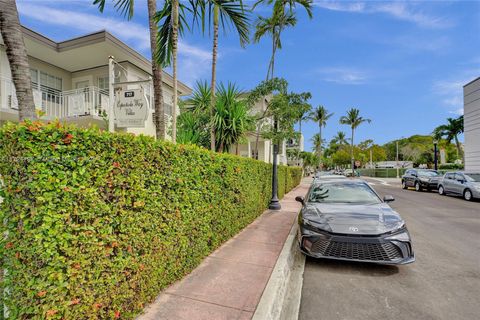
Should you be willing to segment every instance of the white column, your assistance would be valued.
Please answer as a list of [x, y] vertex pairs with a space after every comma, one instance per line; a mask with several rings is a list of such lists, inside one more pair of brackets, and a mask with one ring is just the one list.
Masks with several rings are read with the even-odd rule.
[[108, 126], [109, 132], [114, 132], [114, 90], [113, 86], [114, 78], [114, 58], [113, 56], [109, 56], [109, 103], [108, 122]]
[[250, 158], [252, 157], [251, 152], [251, 143], [250, 139], [247, 139], [247, 153], [248, 151], [247, 157]]

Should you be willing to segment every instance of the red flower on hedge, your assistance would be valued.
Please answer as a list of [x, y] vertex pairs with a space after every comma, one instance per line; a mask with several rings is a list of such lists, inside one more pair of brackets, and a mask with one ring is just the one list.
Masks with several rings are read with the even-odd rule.
[[9, 249], [13, 247], [13, 243], [12, 242], [8, 242], [5, 246], [6, 249]]
[[96, 309], [100, 309], [102, 307], [102, 303], [96, 303], [92, 306]]
[[73, 139], [74, 136], [72, 134], [68, 133], [68, 135], [67, 133], [63, 139], [63, 143], [66, 144], [70, 144], [72, 139]]
[[46, 296], [47, 292], [48, 291], [41, 291], [37, 293], [38, 298], [39, 297], [43, 297]]
[[115, 311], [114, 315], [115, 319], [119, 319], [120, 317], [120, 311], [116, 310], [118, 311]]
[[118, 162], [113, 162], [113, 167], [118, 168], [120, 168], [120, 163]]
[[57, 312], [58, 314], [58, 311], [53, 309], [51, 309], [46, 312], [46, 316], [52, 316], [56, 314]]
[[73, 299], [70, 303], [70, 305], [76, 305], [80, 303], [80, 299], [78, 298]]

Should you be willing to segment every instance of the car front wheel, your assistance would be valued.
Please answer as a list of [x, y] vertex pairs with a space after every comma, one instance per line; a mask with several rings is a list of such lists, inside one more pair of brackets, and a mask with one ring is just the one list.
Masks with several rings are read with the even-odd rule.
[[473, 199], [472, 192], [468, 189], [467, 188], [464, 192], [464, 196], [463, 194], [465, 200], [470, 201]]
[[406, 181], [404, 180], [402, 180], [402, 189], [407, 189]]
[[438, 191], [439, 195], [445, 195], [445, 191], [443, 186], [440, 185], [438, 188]]
[[415, 185], [415, 190], [418, 192], [422, 190], [420, 185], [419, 182], [416, 182]]

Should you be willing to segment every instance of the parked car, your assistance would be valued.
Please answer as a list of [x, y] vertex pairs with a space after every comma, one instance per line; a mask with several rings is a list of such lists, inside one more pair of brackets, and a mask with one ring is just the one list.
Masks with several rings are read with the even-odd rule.
[[331, 172], [325, 171], [327, 172], [317, 172], [315, 176], [314, 175], [314, 180], [318, 180], [319, 179], [323, 180], [336, 179], [345, 179], [347, 178], [343, 175], [338, 175]]
[[450, 194], [463, 196], [464, 200], [470, 201], [476, 198], [479, 199], [480, 197], [480, 173], [449, 172], [447, 172], [439, 182], [438, 191], [440, 195], [445, 195]]
[[402, 177], [402, 188], [407, 189], [410, 187], [414, 187], [416, 191], [421, 191], [425, 189], [426, 191], [435, 190], [438, 188], [438, 184], [442, 177], [438, 172], [434, 170], [414, 169], [408, 169]]
[[305, 198], [299, 196], [295, 199], [303, 204], [298, 220], [299, 226], [298, 241], [300, 249], [304, 254], [317, 258], [321, 258], [367, 262], [383, 264], [405, 264], [413, 262], [415, 258], [409, 233], [403, 220], [398, 213], [391, 209], [387, 203], [394, 200], [393, 196], [385, 196], [382, 200], [376, 192], [363, 180], [344, 179], [338, 180], [315, 181], [310, 188]]
[[358, 171], [350, 169], [345, 169], [343, 173], [346, 177], [359, 177], [360, 175]]

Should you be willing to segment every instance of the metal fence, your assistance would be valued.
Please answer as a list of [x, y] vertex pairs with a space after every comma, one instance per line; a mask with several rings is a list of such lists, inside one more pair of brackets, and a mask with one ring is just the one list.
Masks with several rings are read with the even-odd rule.
[[[383, 178], [395, 178], [397, 177], [397, 169], [395, 168], [374, 168], [372, 169], [357, 169], [358, 173], [359, 171], [360, 176], [376, 177]], [[398, 172], [400, 178], [405, 172], [409, 168], [400, 168]], [[454, 170], [437, 170], [442, 176], [445, 172], [450, 171], [456, 171]]]

